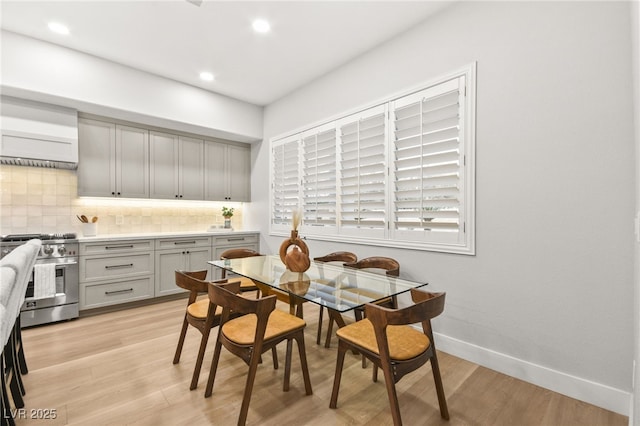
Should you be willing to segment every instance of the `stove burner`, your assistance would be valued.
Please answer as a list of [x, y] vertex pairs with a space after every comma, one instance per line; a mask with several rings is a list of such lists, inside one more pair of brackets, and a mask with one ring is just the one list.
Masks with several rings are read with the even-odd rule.
[[76, 239], [76, 233], [56, 233], [54, 234], [15, 234], [3, 236], [0, 240], [2, 242], [16, 242], [27, 241], [33, 239], [39, 239], [44, 241], [51, 240], [72, 239]]

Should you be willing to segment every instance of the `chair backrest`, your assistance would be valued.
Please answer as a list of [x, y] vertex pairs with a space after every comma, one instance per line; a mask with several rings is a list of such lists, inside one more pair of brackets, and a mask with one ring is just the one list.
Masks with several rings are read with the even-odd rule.
[[[222, 316], [220, 321], [221, 327], [230, 317], [230, 313], [239, 314], [255, 314], [258, 318], [258, 323], [262, 323], [265, 327], [270, 313], [275, 309], [276, 303], [276, 295], [267, 296], [259, 299], [248, 299], [238, 295], [240, 282], [233, 282], [226, 285], [208, 285], [208, 296], [211, 303], [215, 305], [223, 308]], [[264, 335], [264, 328], [262, 331]]]
[[350, 262], [352, 263], [357, 261], [357, 257], [354, 253], [343, 251], [339, 251], [328, 254], [324, 256], [314, 258], [314, 261], [325, 262], [344, 262], [346, 263]]
[[377, 256], [372, 257], [368, 257], [355, 262], [344, 263], [346, 264], [344, 266], [360, 269], [381, 269], [386, 271], [386, 275], [395, 276], [399, 275], [400, 266], [398, 262], [394, 259], [387, 257]]
[[389, 309], [373, 304], [365, 304], [366, 317], [373, 323], [374, 327], [380, 327], [384, 328], [388, 325], [406, 325], [422, 323], [425, 330], [431, 338], [431, 333], [430, 320], [436, 317], [442, 313], [444, 309], [445, 298], [446, 292], [437, 293], [433, 293], [422, 290], [411, 288], [411, 296], [414, 304], [404, 308], [398, 309]]
[[254, 250], [245, 248], [232, 248], [234, 249], [229, 249], [223, 252], [220, 256], [220, 260], [242, 258], [256, 256], [260, 256], [261, 254]]
[[175, 277], [176, 285], [190, 292], [188, 304], [194, 303], [199, 293], [206, 293], [208, 290], [208, 282], [204, 281], [207, 274], [207, 270], [188, 272], [190, 271], [185, 271], [175, 270]]

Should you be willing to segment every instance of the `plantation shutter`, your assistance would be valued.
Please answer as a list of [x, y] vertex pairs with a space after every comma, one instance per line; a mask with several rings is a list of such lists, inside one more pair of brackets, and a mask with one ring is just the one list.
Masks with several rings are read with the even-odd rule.
[[272, 168], [273, 172], [272, 179], [272, 224], [281, 229], [290, 229], [293, 217], [293, 212], [299, 208], [299, 194], [300, 186], [298, 149], [299, 145], [299, 138], [297, 134], [296, 136], [275, 142], [272, 146]]
[[374, 237], [384, 237], [386, 229], [386, 187], [387, 169], [385, 141], [386, 133], [386, 109], [383, 105], [346, 118], [339, 121], [340, 151], [340, 223], [341, 233]]
[[395, 183], [393, 191], [393, 223], [394, 237], [398, 239], [443, 242], [458, 242], [464, 230], [463, 216], [463, 176], [464, 156], [461, 124], [464, 98], [464, 77], [460, 77], [394, 101], [391, 106], [394, 129], [392, 133], [393, 177]]
[[331, 227], [335, 228], [337, 221], [336, 205], [337, 201], [336, 164], [336, 135], [335, 124], [318, 128], [306, 133], [302, 136], [303, 171], [303, 229], [308, 232], [325, 232], [327, 229], [307, 229], [307, 227], [320, 227], [324, 228]]

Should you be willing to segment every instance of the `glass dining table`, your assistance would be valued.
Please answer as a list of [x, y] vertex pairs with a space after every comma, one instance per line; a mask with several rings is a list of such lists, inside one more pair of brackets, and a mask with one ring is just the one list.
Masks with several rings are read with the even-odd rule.
[[411, 280], [343, 266], [341, 264], [312, 261], [308, 270], [302, 273], [289, 271], [277, 255], [269, 255], [210, 261], [211, 265], [250, 279], [266, 294], [287, 295], [292, 312], [296, 309], [297, 315], [302, 316], [302, 302], [307, 301], [328, 308], [329, 315], [334, 318], [339, 328], [345, 325], [341, 314], [362, 306], [385, 298], [394, 297], [418, 287], [426, 286], [427, 282], [417, 282]]

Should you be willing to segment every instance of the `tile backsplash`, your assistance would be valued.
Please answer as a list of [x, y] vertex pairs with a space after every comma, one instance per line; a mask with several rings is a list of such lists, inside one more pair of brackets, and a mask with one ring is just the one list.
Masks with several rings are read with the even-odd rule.
[[197, 201], [94, 198], [77, 197], [77, 176], [75, 171], [32, 167], [0, 165], [0, 234], [39, 233], [55, 233], [74, 232], [82, 236], [81, 224], [75, 216], [83, 214], [90, 218], [94, 216], [98, 217], [98, 235], [163, 232], [206, 231], [211, 225], [222, 226], [224, 221], [220, 211], [223, 205], [235, 208], [232, 225], [235, 229], [242, 229], [242, 203]]

